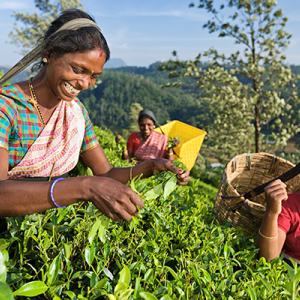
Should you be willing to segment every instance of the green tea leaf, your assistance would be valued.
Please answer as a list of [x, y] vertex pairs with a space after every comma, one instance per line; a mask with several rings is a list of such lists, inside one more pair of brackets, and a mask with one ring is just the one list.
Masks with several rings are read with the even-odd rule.
[[158, 300], [153, 294], [146, 292], [140, 292], [139, 295], [142, 299], [149, 300]]
[[149, 281], [153, 273], [153, 269], [149, 269], [144, 276], [144, 279], [147, 283]]
[[93, 263], [95, 255], [95, 248], [93, 245], [90, 247], [86, 247], [85, 250], [85, 259], [89, 266], [90, 265]]
[[72, 245], [70, 244], [63, 243], [64, 253], [64, 255], [68, 260], [71, 254], [72, 249]]
[[48, 287], [44, 282], [38, 281], [35, 281], [27, 283], [26, 284], [21, 287], [21, 288], [14, 292], [12, 293], [16, 296], [24, 296], [31, 297], [39, 295], [45, 292], [48, 288]]
[[6, 281], [7, 272], [7, 268], [5, 264], [5, 258], [2, 252], [0, 250], [0, 282], [1, 282], [5, 283]]
[[60, 255], [61, 254], [57, 255], [51, 264], [48, 270], [47, 275], [48, 280], [47, 283], [48, 285], [52, 285], [55, 281], [58, 275], [58, 273], [60, 269]]
[[118, 281], [119, 282], [123, 282], [127, 284], [128, 285], [130, 284], [131, 280], [131, 276], [129, 268], [125, 265], [124, 265], [122, 270], [121, 271], [119, 275], [120, 275], [120, 277]]
[[0, 239], [0, 251], [2, 251], [6, 249], [9, 245], [11, 243], [9, 243], [4, 239]]
[[13, 300], [16, 298], [13, 295], [13, 294], [8, 285], [2, 282], [0, 282], [0, 300]]
[[117, 286], [116, 284], [114, 291], [116, 296], [116, 294], [118, 294], [124, 290], [127, 290], [129, 287], [127, 283], [123, 282], [118, 282]]
[[128, 289], [120, 294], [119, 299], [126, 300], [128, 299], [133, 292], [133, 289], [129, 289], [131, 288]]
[[162, 184], [160, 184], [154, 187], [154, 188], [150, 190], [144, 195], [146, 200], [152, 200], [157, 198], [161, 195], [162, 189]]
[[142, 291], [140, 283], [141, 279], [141, 277], [138, 277], [136, 280], [134, 292], [134, 296], [133, 294], [134, 299], [136, 299], [141, 291]]
[[250, 297], [251, 300], [256, 300], [257, 298], [255, 293], [253, 289], [249, 286], [248, 285], [248, 289]]
[[93, 174], [92, 170], [88, 167], [86, 171], [88, 177], [89, 176], [93, 176]]
[[174, 176], [172, 176], [166, 183], [164, 187], [164, 199], [166, 200], [167, 197], [175, 190], [177, 183], [177, 179], [176, 175]]
[[164, 296], [159, 299], [161, 300], [174, 300], [168, 295], [164, 295]]
[[114, 280], [114, 277], [112, 273], [106, 268], [104, 268], [103, 271], [104, 273], [109, 279]]
[[108, 279], [106, 278], [104, 278], [98, 282], [94, 287], [93, 289], [99, 289], [103, 288], [106, 283], [107, 283]]
[[98, 230], [98, 235], [99, 239], [103, 242], [105, 242], [105, 239], [106, 231], [109, 226], [110, 222], [110, 218], [106, 217], [108, 216], [103, 215], [99, 218], [101, 222], [101, 223]]
[[100, 226], [102, 221], [100, 220], [102, 219], [97, 219], [92, 227], [92, 228], [89, 233], [88, 238], [90, 244], [92, 243], [97, 232]]
[[62, 293], [65, 294], [68, 296], [70, 296], [68, 297], [72, 300], [75, 300], [79, 299], [77, 298], [75, 293], [71, 291], [66, 291]]
[[265, 279], [261, 277], [261, 281], [267, 289], [269, 293], [271, 290], [272, 292], [272, 287], [269, 282]]

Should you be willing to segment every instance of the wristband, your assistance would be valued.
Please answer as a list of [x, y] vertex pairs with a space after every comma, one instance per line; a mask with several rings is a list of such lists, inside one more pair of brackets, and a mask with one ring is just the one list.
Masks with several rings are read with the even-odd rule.
[[52, 201], [57, 208], [65, 208], [68, 206], [59, 206], [55, 201], [53, 195], [53, 190], [56, 183], [61, 180], [63, 180], [66, 178], [59, 178], [55, 180], [52, 184], [50, 190], [50, 196]]

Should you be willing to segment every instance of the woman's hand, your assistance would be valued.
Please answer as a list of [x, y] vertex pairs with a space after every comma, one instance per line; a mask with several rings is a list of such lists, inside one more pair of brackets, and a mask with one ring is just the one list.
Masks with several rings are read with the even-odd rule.
[[117, 144], [121, 142], [121, 138], [122, 139], [124, 138], [120, 135], [116, 135], [115, 140]]
[[281, 213], [281, 204], [282, 200], [286, 200], [289, 198], [288, 197], [286, 189], [286, 184], [284, 183], [280, 180], [276, 180], [272, 182], [264, 189], [265, 191], [266, 202], [267, 204], [266, 211], [277, 216]]
[[95, 176], [88, 178], [87, 187], [89, 193], [87, 199], [90, 201], [100, 210], [107, 216], [115, 221], [119, 221], [123, 219], [126, 221], [130, 221], [132, 217], [138, 214], [137, 205], [141, 210], [143, 207], [143, 201], [133, 190], [126, 186], [112, 179], [104, 177], [99, 177]]
[[180, 143], [181, 142], [180, 139], [176, 138], [173, 139], [174, 147], [177, 147]]
[[177, 183], [180, 185], [187, 185], [187, 184], [191, 178], [189, 174], [190, 174], [189, 170], [187, 169], [184, 171], [179, 168], [173, 164], [169, 160], [161, 158], [157, 159], [154, 159], [152, 160], [154, 164], [153, 165], [153, 174], [155, 174], [157, 172], [169, 170], [176, 174], [177, 174]]

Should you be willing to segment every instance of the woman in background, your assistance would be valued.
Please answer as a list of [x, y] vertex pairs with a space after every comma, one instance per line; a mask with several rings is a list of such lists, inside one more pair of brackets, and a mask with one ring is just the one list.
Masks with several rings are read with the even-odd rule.
[[[147, 109], [143, 109], [139, 114], [138, 122], [140, 130], [139, 132], [132, 133], [129, 137], [127, 141], [127, 149], [123, 153], [123, 159], [130, 161], [134, 158], [136, 161], [141, 162], [151, 159], [160, 158], [166, 158], [172, 162], [174, 161], [173, 152], [172, 148], [167, 149], [168, 137], [162, 133], [154, 132], [154, 128], [159, 125], [152, 111]], [[177, 139], [174, 140], [176, 146], [181, 142]], [[117, 136], [116, 141], [119, 142], [121, 137], [122, 136]]]

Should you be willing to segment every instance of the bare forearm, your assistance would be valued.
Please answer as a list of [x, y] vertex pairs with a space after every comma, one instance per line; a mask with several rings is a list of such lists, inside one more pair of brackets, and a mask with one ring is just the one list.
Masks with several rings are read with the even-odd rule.
[[259, 254], [261, 258], [262, 257], [265, 257], [267, 261], [272, 260], [277, 257], [278, 257], [281, 251], [282, 246], [280, 242], [280, 239], [278, 229], [277, 218], [278, 220], [278, 215], [276, 215], [266, 212], [260, 229], [261, 234], [258, 235], [257, 242], [257, 246], [260, 250]]
[[[50, 197], [50, 192], [51, 182], [37, 182], [5, 180], [0, 181], [0, 216], [10, 217], [17, 216], [21, 216], [43, 211], [56, 207], [55, 206]], [[87, 200], [83, 187], [86, 180], [83, 176], [76, 178], [72, 178], [63, 180], [56, 183], [53, 195], [57, 204], [61, 206], [66, 206], [83, 200]]]
[[[106, 173], [104, 174], [98, 175], [104, 177], [108, 177], [115, 180], [125, 184], [130, 180], [130, 169], [132, 168], [128, 167], [130, 168], [113, 168]], [[153, 175], [153, 165], [154, 163], [150, 160], [149, 160], [133, 167], [132, 170], [132, 178], [133, 178], [138, 175], [143, 174], [142, 178], [147, 178]]]

